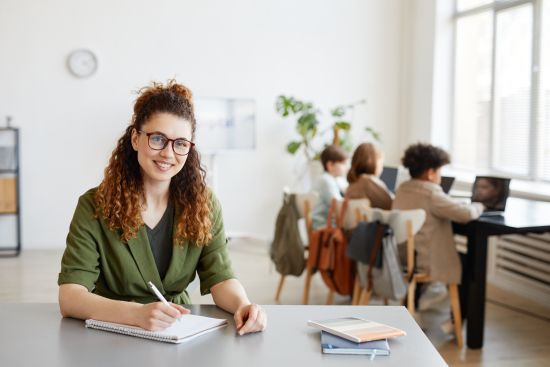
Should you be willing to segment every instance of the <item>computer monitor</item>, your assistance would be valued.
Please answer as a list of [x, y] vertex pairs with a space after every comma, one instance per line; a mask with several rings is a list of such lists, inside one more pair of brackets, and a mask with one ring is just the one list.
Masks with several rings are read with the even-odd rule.
[[477, 176], [473, 185], [471, 200], [473, 202], [481, 202], [486, 207], [485, 212], [502, 212], [505, 210], [507, 199], [509, 195], [509, 187], [511, 179], [487, 176]]
[[396, 185], [398, 173], [398, 168], [394, 167], [390, 167], [384, 166], [380, 178], [386, 185], [388, 189], [392, 192], [395, 192]]
[[455, 178], [450, 176], [441, 176], [441, 182], [440, 184], [444, 192], [448, 194], [450, 191], [454, 182]]

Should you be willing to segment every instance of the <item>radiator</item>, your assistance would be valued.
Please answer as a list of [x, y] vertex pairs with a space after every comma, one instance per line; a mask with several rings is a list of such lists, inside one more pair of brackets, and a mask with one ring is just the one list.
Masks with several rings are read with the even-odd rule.
[[550, 233], [538, 234], [531, 233], [524, 235], [508, 235], [491, 237], [489, 241], [488, 266], [488, 281], [500, 287], [543, 304], [550, 305]]

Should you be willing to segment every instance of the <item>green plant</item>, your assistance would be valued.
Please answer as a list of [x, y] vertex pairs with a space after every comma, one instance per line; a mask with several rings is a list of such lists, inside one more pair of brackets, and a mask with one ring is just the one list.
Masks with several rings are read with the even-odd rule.
[[[320, 152], [328, 143], [322, 144], [323, 146], [316, 150], [314, 138], [324, 136], [326, 132], [332, 131], [332, 144], [340, 145], [350, 153], [353, 149], [353, 145], [350, 134], [352, 125], [352, 120], [347, 118], [356, 106], [366, 104], [365, 100], [361, 100], [357, 102], [345, 105], [338, 106], [329, 111], [332, 119], [332, 123], [329, 128], [319, 132], [320, 121], [318, 116], [322, 113], [310, 102], [305, 102], [290, 96], [279, 95], [276, 101], [276, 111], [284, 118], [291, 116], [296, 116], [296, 130], [300, 137], [300, 140], [294, 140], [287, 144], [287, 151], [291, 154], [296, 154], [302, 148], [305, 156], [308, 161], [319, 159]], [[370, 127], [364, 129], [372, 136], [374, 140], [380, 141], [380, 134]]]
[[311, 144], [313, 139], [317, 136], [319, 121], [317, 115], [320, 112], [314, 107], [312, 103], [300, 101], [292, 97], [287, 97], [282, 95], [277, 98], [276, 105], [276, 110], [281, 116], [285, 118], [291, 115], [296, 115], [296, 129], [302, 140], [291, 141], [287, 146], [287, 151], [292, 154], [294, 154], [302, 147], [307, 159], [311, 160], [315, 157], [315, 152]]

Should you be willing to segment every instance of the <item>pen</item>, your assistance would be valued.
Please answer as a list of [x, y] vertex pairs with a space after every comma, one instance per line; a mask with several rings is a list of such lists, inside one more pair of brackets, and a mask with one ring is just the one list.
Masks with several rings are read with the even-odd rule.
[[371, 355], [370, 354], [370, 359], [371, 361], [375, 359], [377, 352], [377, 350], [375, 349], [373, 349]]
[[[156, 287], [150, 280], [148, 283], [149, 286], [160, 301], [167, 306], [172, 307], [160, 292]], [[178, 318], [177, 321], [180, 321], [180, 318]]]

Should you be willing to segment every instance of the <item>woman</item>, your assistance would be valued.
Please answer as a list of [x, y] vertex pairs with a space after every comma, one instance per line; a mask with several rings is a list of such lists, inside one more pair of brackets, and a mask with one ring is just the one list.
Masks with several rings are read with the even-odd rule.
[[387, 210], [391, 209], [393, 195], [389, 190], [383, 181], [379, 178], [383, 169], [383, 154], [376, 146], [370, 143], [363, 143], [357, 147], [352, 157], [351, 166], [347, 176], [349, 184], [345, 194], [346, 198], [353, 199], [367, 198], [373, 208], [378, 208]]
[[[227, 250], [220, 205], [213, 193], [205, 185], [205, 170], [201, 167], [199, 154], [192, 142], [196, 129], [191, 90], [170, 80], [166, 85], [155, 83], [141, 90], [135, 104], [132, 120], [113, 152], [100, 186], [90, 190], [80, 197], [70, 228], [58, 280], [60, 309], [63, 316], [84, 319], [90, 318], [138, 326], [150, 330], [160, 330], [169, 326], [188, 310], [180, 305], [190, 303], [186, 288], [198, 272], [202, 294], [211, 293], [215, 303], [226, 311], [233, 313], [238, 333], [242, 334], [263, 330], [266, 326], [266, 315], [260, 306], [250, 302], [240, 282], [234, 278]], [[163, 305], [148, 288], [147, 281], [152, 281], [171, 305]]]

